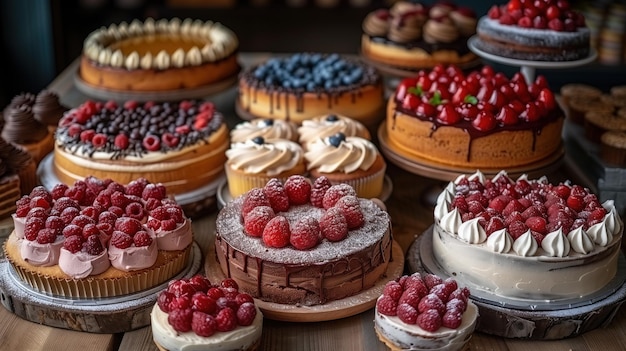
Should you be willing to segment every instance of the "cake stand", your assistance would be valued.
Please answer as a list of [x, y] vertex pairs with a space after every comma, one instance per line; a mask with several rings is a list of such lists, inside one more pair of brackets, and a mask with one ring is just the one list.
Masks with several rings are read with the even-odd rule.
[[[77, 331], [95, 333], [120, 333], [144, 327], [150, 324], [150, 313], [160, 292], [166, 289], [169, 281], [163, 283], [155, 287], [138, 293], [116, 297], [96, 299], [74, 299], [44, 294], [24, 283], [6, 259], [1, 259], [0, 264], [0, 293], [2, 305], [9, 311], [26, 320], [44, 325]], [[172, 279], [190, 278], [201, 270], [202, 254], [197, 242], [193, 242], [191, 254], [186, 268]]]
[[520, 71], [525, 77], [527, 82], [533, 82], [535, 79], [535, 72], [536, 68], [553, 69], [564, 69], [578, 67], [593, 62], [597, 57], [597, 51], [591, 47], [589, 56], [578, 60], [566, 61], [536, 61], [516, 59], [509, 58], [485, 52], [477, 47], [476, 42], [480, 39], [475, 35], [468, 39], [468, 47], [477, 55], [487, 60], [506, 65], [520, 67]]
[[[216, 195], [219, 185], [227, 179], [224, 172], [215, 180], [206, 184], [199, 188], [189, 192], [173, 195], [176, 202], [181, 205], [186, 215], [190, 217], [195, 217], [204, 215], [208, 211], [216, 209]], [[46, 189], [51, 190], [56, 184], [61, 183], [53, 170], [54, 154], [50, 153], [41, 161], [37, 169], [37, 175], [41, 183]]]
[[[508, 338], [514, 338], [540, 340], [556, 340], [576, 336], [591, 330], [609, 325], [626, 298], [626, 260], [621, 252], [618, 263], [618, 270], [615, 278], [600, 291], [583, 299], [572, 299], [549, 303], [544, 301], [528, 300], [509, 300], [484, 292], [472, 291], [470, 297], [479, 308], [480, 320], [476, 331]], [[437, 264], [433, 256], [432, 226], [414, 240], [407, 253], [407, 269], [411, 272], [423, 272], [436, 274], [445, 278], [451, 276]]]

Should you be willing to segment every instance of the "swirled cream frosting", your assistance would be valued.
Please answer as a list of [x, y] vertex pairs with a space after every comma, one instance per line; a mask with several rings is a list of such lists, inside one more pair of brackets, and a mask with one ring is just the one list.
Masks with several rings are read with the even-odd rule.
[[238, 124], [230, 131], [231, 143], [244, 142], [253, 139], [257, 137], [261, 137], [266, 140], [273, 139], [285, 139], [295, 141], [297, 140], [297, 132], [296, 127], [291, 121], [259, 118], [250, 121], [246, 121]]
[[267, 140], [248, 140], [244, 142], [232, 143], [230, 149], [226, 150], [227, 164], [231, 168], [251, 174], [265, 174], [269, 176], [274, 176], [291, 169], [303, 161], [303, 151], [301, 146], [297, 143], [284, 139], [271, 139]]
[[298, 140], [302, 146], [306, 149], [307, 145], [318, 139], [323, 139], [342, 132], [347, 137], [357, 136], [370, 140], [370, 133], [364, 125], [358, 121], [343, 115], [330, 114], [330, 115], [319, 116], [303, 121], [301, 126], [297, 128], [298, 136]]
[[363, 170], [367, 170], [372, 166], [378, 155], [378, 151], [375, 145], [370, 141], [366, 139], [358, 137], [347, 137], [335, 146], [333, 143], [333, 136], [316, 140], [308, 145], [307, 150], [304, 155], [308, 169], [318, 169], [323, 173], [330, 173], [339, 172], [350, 173], [359, 169]]

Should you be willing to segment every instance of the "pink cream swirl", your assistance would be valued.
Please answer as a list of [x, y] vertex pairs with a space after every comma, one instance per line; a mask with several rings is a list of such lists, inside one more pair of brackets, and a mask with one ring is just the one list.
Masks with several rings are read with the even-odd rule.
[[[152, 235], [156, 242], [159, 250], [172, 251], [176, 251], [184, 249], [192, 243], [193, 237], [191, 226], [191, 220], [185, 219], [183, 223], [178, 224], [174, 230], [165, 231], [160, 228], [155, 231], [152, 231]], [[152, 216], [147, 219], [150, 220]]]
[[102, 273], [108, 269], [111, 264], [109, 260], [108, 253], [105, 248], [100, 255], [92, 255], [82, 251], [80, 251], [73, 253], [64, 248], [61, 247], [58, 265], [63, 272], [74, 279], [80, 279], [92, 275], [96, 275]]
[[158, 256], [158, 252], [156, 240], [153, 240], [149, 246], [138, 247], [132, 246], [128, 248], [121, 249], [110, 243], [108, 249], [108, 256], [112, 266], [122, 271], [134, 271], [144, 269], [152, 266], [156, 261]]
[[57, 265], [59, 261], [60, 251], [63, 245], [64, 237], [60, 234], [53, 243], [41, 244], [36, 241], [32, 241], [24, 239], [20, 241], [20, 253], [22, 258], [29, 263], [35, 266], [52, 266]]

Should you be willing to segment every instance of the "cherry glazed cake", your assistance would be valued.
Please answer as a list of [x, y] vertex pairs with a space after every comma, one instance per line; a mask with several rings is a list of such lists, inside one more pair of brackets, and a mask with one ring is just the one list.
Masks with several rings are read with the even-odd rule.
[[123, 22], [98, 29], [88, 35], [84, 42], [79, 74], [81, 79], [90, 86], [108, 90], [144, 92], [151, 91], [162, 91], [197, 88], [220, 82], [237, 75], [240, 69], [237, 58], [239, 44], [236, 35], [229, 29], [217, 22], [186, 19], [181, 21], [177, 18], [156, 20], [149, 18], [142, 22], [134, 19], [130, 24]]
[[374, 201], [357, 197], [353, 188], [346, 184], [331, 185], [329, 180], [324, 177], [317, 178], [312, 184], [303, 176], [292, 176], [283, 183], [275, 179], [268, 182], [264, 188], [256, 188], [228, 203], [217, 216], [215, 245], [217, 261], [226, 277], [234, 279], [241, 290], [260, 300], [282, 304], [310, 306], [317, 305], [352, 296], [372, 287], [386, 274], [387, 266], [392, 259], [392, 238], [390, 217]]
[[164, 186], [139, 178], [127, 184], [123, 184], [107, 179], [103, 180], [92, 177], [88, 177], [69, 186], [57, 183], [50, 191], [39, 185], [16, 202], [17, 210], [13, 216], [14, 228], [4, 246], [4, 251], [9, 263], [23, 281], [37, 291], [50, 295], [68, 298], [104, 298], [134, 293], [154, 287], [167, 281], [182, 271], [188, 265], [193, 239], [191, 220], [186, 217], [181, 207], [169, 197]]
[[561, 137], [564, 115], [557, 103], [545, 77], [538, 75], [534, 81], [528, 82], [521, 73], [517, 72], [510, 78], [489, 66], [464, 74], [458, 66], [439, 65], [431, 70], [420, 71], [417, 75], [402, 80], [388, 101], [386, 121], [387, 142], [390, 150], [401, 154], [411, 161], [465, 169], [502, 169], [536, 163], [555, 155], [563, 147]]
[[261, 340], [263, 321], [263, 315], [250, 295], [239, 290], [237, 283], [231, 279], [225, 279], [213, 285], [205, 276], [196, 275], [188, 279], [173, 280], [168, 283], [168, 287], [160, 293], [151, 313], [151, 324], [153, 340], [160, 351], [174, 351], [197, 350], [229, 351], [233, 350], [248, 351], [255, 351], [259, 349]]
[[374, 324], [376, 333], [379, 339], [392, 350], [396, 351], [405, 350], [425, 350], [456, 351], [465, 349], [476, 327], [479, 314], [477, 306], [469, 299], [470, 291], [465, 287], [460, 287], [453, 278], [443, 279], [437, 275], [426, 273], [413, 273], [388, 282], [385, 286], [382, 295], [377, 299]]
[[470, 175], [462, 175], [448, 185], [440, 195], [434, 210], [433, 243], [433, 257], [439, 267], [473, 292], [488, 293], [500, 299], [560, 302], [570, 299], [582, 299], [600, 291], [616, 276], [623, 230], [623, 223], [611, 199], [601, 204], [596, 195], [584, 187], [567, 182], [551, 185], [546, 178], [530, 179], [524, 175], [513, 181], [504, 170], [492, 178], [487, 178], [479, 171]]
[[489, 10], [487, 16], [480, 18], [477, 27], [478, 38], [475, 42], [477, 48], [485, 52], [496, 55], [516, 59], [536, 61], [570, 61], [582, 59], [589, 56], [591, 31], [587, 28], [583, 14], [572, 9], [570, 3], [565, 0], [510, 0], [504, 5], [493, 5]]
[[330, 113], [342, 114], [358, 120], [367, 125], [374, 124], [380, 120], [379, 115], [384, 106], [384, 94], [382, 77], [375, 69], [358, 61], [336, 54], [306, 53], [298, 53], [287, 57], [273, 58], [259, 65], [251, 67], [240, 74], [237, 104], [241, 111], [254, 117], [289, 120], [299, 124], [306, 119]]
[[467, 40], [476, 33], [477, 16], [471, 8], [457, 5], [450, 1], [438, 1], [432, 5], [425, 5], [418, 2], [398, 1], [389, 9], [378, 9], [368, 14], [362, 24], [361, 52], [364, 57], [383, 66], [409, 71], [415, 71], [426, 68], [431, 68], [437, 64], [445, 64], [470, 65], [476, 62], [478, 58], [468, 47]]
[[131, 100], [119, 104], [113, 101], [103, 103], [89, 100], [64, 115], [59, 124], [55, 137], [53, 172], [62, 183], [69, 184], [89, 176], [104, 179], [109, 178], [124, 185], [139, 177], [143, 177], [154, 183], [163, 184], [172, 196], [194, 191], [219, 179], [223, 174], [226, 159], [225, 152], [229, 145], [229, 133], [223, 116], [211, 102], [185, 100], [178, 102], [151, 102], [141, 103]]

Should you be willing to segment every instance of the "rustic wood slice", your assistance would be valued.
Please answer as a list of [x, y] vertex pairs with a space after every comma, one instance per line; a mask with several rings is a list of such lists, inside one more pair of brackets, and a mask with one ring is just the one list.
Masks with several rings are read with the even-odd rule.
[[[391, 149], [389, 145], [389, 138], [386, 127], [386, 121], [380, 124], [378, 131], [378, 138], [380, 150], [386, 159], [403, 169], [414, 174], [434, 179], [449, 181], [456, 179], [459, 175], [466, 174], [471, 174], [477, 171], [475, 168], [471, 168], [455, 167], [424, 159], [419, 159], [415, 156], [401, 151]], [[524, 174], [534, 178], [538, 178], [544, 175], [552, 172], [559, 168], [562, 163], [566, 150], [562, 147], [553, 154], [537, 162], [516, 167], [511, 167], [506, 169], [508, 176], [515, 178]], [[502, 170], [501, 168], [481, 168], [480, 171], [487, 176], [494, 176]]]
[[[97, 333], [120, 333], [144, 327], [150, 324], [150, 313], [155, 303], [159, 293], [167, 287], [168, 282], [148, 290], [139, 293], [113, 298], [109, 298], [82, 300], [51, 296], [40, 293], [22, 283], [6, 259], [2, 259], [0, 263], [0, 290], [1, 302], [6, 309], [23, 319], [48, 326], [84, 332]], [[188, 266], [185, 270], [172, 279], [188, 278], [196, 274], [201, 268], [202, 254], [198, 244], [194, 242]]]
[[[534, 311], [503, 307], [498, 300], [489, 301], [482, 296], [478, 299], [475, 295], [470, 296], [479, 309], [480, 318], [476, 330], [482, 332], [493, 335], [508, 338], [539, 340], [557, 340], [576, 336], [600, 327], [604, 327], [610, 324], [626, 298], [626, 284], [622, 284], [617, 290], [612, 290], [604, 298], [570, 308]], [[428, 230], [414, 241], [407, 253], [406, 259], [408, 272], [424, 272], [433, 273], [422, 264], [427, 255], [432, 253], [432, 240], [428, 240], [432, 231]]]
[[[315, 306], [302, 306], [273, 303], [255, 299], [255, 302], [263, 313], [264, 317], [272, 320], [292, 322], [308, 322], [329, 321], [352, 316], [370, 309], [374, 307], [376, 303], [376, 299], [381, 295], [386, 283], [401, 276], [404, 269], [404, 255], [402, 249], [398, 243], [393, 241], [392, 249], [393, 261], [389, 263], [385, 276], [377, 282], [375, 286], [356, 295], [324, 304]], [[205, 274], [210, 281], [220, 281], [226, 278], [216, 260], [214, 243], [210, 243], [205, 260]]]

